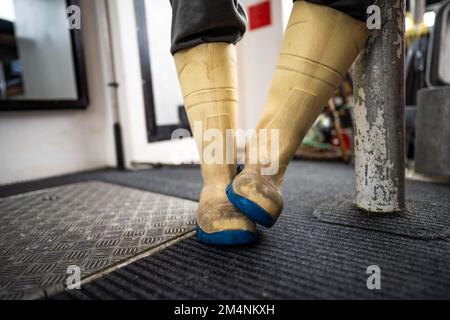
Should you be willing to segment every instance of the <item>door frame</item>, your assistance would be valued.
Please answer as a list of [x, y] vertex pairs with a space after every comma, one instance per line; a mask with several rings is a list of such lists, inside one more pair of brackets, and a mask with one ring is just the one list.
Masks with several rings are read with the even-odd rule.
[[[151, 79], [151, 66], [149, 61], [146, 69], [142, 70], [141, 55], [150, 61], [149, 57], [141, 52], [138, 38], [143, 35], [138, 34], [137, 28], [138, 24], [136, 20], [139, 19], [136, 13], [135, 1], [113, 0], [106, 0], [109, 4], [108, 9], [111, 19], [112, 50], [114, 51], [114, 64], [117, 77], [117, 88], [119, 117], [123, 135], [125, 159], [125, 168], [130, 169], [139, 168], [143, 165], [173, 165], [199, 163], [199, 157], [195, 140], [189, 137], [175, 140], [171, 140], [171, 134], [175, 127], [159, 126], [147, 127], [147, 123], [156, 123], [155, 110], [153, 101], [154, 97], [153, 86], [149, 86], [149, 82], [143, 79]], [[148, 74], [143, 78], [142, 74], [144, 70]]]
[[[171, 139], [172, 132], [178, 129], [190, 129], [183, 124], [173, 125], [158, 125], [156, 120], [155, 103], [153, 89], [152, 71], [150, 58], [150, 49], [146, 8], [146, 0], [134, 0], [134, 5], [136, 21], [136, 25], [138, 41], [139, 57], [141, 70], [145, 115], [147, 134], [147, 138], [149, 142], [169, 140]], [[180, 105], [180, 109], [184, 107]]]

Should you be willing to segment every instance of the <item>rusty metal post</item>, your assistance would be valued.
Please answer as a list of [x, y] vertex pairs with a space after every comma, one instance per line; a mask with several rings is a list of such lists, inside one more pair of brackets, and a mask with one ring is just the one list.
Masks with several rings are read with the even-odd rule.
[[374, 3], [380, 8], [381, 16], [381, 29], [371, 30], [371, 34], [365, 48], [354, 64], [354, 99], [355, 145], [356, 197], [356, 204], [359, 208], [371, 212], [397, 212], [405, 209], [405, 163], [404, 152], [405, 126], [404, 122], [405, 98], [404, 49], [404, 22], [405, 0], [379, 0]]

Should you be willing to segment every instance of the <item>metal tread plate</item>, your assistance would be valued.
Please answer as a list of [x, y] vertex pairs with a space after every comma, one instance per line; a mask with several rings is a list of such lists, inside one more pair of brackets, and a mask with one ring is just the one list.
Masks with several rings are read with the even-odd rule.
[[0, 199], [0, 299], [21, 299], [36, 295], [55, 285], [63, 285], [67, 277], [67, 268], [72, 265], [79, 266], [83, 279], [116, 264], [121, 263], [145, 251], [156, 247], [194, 230], [197, 202], [102, 182], [90, 181], [41, 190]]

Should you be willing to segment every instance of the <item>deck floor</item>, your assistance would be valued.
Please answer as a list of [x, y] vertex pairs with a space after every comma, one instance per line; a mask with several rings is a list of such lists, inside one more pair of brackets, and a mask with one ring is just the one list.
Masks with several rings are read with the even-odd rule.
[[[450, 189], [448, 185], [411, 181], [407, 180], [407, 199], [411, 215], [402, 218], [394, 217], [393, 224], [388, 221], [393, 217], [360, 217], [350, 205], [354, 190], [354, 171], [346, 164], [296, 161], [289, 167], [284, 187], [285, 209], [278, 223], [271, 229], [259, 228], [259, 244], [236, 248], [209, 247], [199, 243], [192, 237], [176, 242], [160, 251], [136, 261], [83, 285], [81, 290], [71, 290], [64, 292], [44, 292], [44, 297], [55, 299], [198, 299], [273, 299], [328, 298], [332, 299], [397, 298], [450, 298], [450, 232], [449, 227]], [[174, 167], [132, 172], [123, 172], [108, 169], [20, 184], [0, 187], [0, 196], [3, 197], [48, 187], [83, 181], [101, 181], [196, 201], [202, 184], [198, 168]], [[367, 289], [367, 267], [377, 265], [381, 271], [381, 290]], [[425, 217], [416, 214], [425, 212]]]

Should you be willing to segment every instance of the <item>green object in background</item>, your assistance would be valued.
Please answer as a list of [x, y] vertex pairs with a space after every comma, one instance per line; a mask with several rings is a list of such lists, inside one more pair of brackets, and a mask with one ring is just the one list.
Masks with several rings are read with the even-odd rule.
[[323, 150], [332, 150], [333, 146], [325, 141], [325, 138], [320, 128], [320, 124], [329, 121], [329, 119], [326, 115], [322, 114], [321, 114], [316, 121], [312, 127], [308, 132], [305, 137], [302, 143], [305, 146], [317, 148]]

